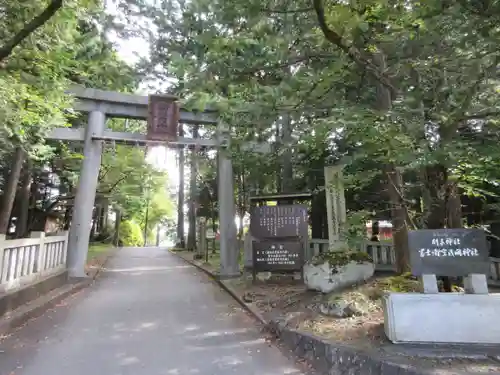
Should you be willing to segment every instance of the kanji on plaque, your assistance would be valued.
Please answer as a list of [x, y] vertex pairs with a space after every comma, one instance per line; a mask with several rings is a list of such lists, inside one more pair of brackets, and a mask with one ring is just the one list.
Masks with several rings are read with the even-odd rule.
[[173, 141], [177, 139], [178, 133], [178, 125], [180, 114], [179, 106], [173, 97], [161, 95], [149, 95], [148, 112], [148, 140], [169, 141]]
[[465, 276], [473, 273], [488, 274], [490, 266], [488, 250], [485, 232], [481, 229], [468, 228], [466, 229], [447, 229], [425, 230], [409, 231], [410, 264], [413, 274], [417, 276], [424, 274], [435, 274], [441, 276]]

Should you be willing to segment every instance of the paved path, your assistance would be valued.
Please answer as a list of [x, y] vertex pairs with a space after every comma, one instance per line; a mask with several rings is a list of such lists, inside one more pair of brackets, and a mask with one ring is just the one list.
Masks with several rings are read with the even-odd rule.
[[206, 276], [163, 249], [151, 248], [129, 248], [119, 252], [94, 286], [68, 299], [62, 304], [39, 318], [30, 322], [0, 343], [0, 375], [187, 375], [191, 374], [210, 375], [236, 374], [241, 375], [294, 375], [303, 374], [293, 360], [268, 341], [250, 317], [234, 304], [233, 300]]

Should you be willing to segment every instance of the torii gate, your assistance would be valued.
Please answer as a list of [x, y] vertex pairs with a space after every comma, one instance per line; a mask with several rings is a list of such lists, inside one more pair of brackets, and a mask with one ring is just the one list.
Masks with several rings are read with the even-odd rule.
[[[163, 144], [167, 142], [151, 141], [143, 134], [107, 130], [105, 124], [107, 118], [126, 118], [148, 120], [148, 96], [133, 95], [79, 87], [74, 87], [68, 93], [75, 97], [74, 110], [88, 113], [88, 125], [84, 128], [54, 128], [47, 138], [64, 141], [84, 141], [84, 157], [79, 178], [69, 239], [67, 265], [70, 277], [86, 277], [85, 270], [93, 208], [98, 184], [98, 178], [104, 141], [129, 144]], [[236, 240], [235, 210], [232, 161], [221, 151], [218, 158], [218, 194], [220, 238], [220, 278], [229, 278], [239, 275], [237, 238]], [[218, 122], [218, 116], [214, 111], [190, 112], [180, 109], [179, 123], [190, 124], [217, 125], [217, 139], [206, 139], [180, 138], [166, 144], [177, 146], [192, 146], [223, 148], [229, 145], [229, 131], [224, 125]], [[259, 152], [268, 152], [264, 145], [247, 144], [246, 148]]]

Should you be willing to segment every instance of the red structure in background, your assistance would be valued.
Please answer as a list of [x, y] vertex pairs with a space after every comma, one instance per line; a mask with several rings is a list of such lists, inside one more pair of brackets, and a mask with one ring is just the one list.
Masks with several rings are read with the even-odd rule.
[[[392, 240], [392, 225], [390, 222], [386, 221], [379, 221], [379, 239], [380, 241], [385, 240]], [[372, 222], [368, 222], [366, 225], [367, 237], [369, 239], [371, 239], [372, 235]]]

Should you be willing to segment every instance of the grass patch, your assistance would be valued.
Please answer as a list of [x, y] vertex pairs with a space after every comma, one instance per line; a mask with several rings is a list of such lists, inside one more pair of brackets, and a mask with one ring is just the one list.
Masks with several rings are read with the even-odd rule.
[[108, 244], [96, 242], [97, 243], [91, 243], [89, 247], [87, 258], [87, 262], [90, 262], [98, 256], [113, 247], [113, 245], [112, 244]]

